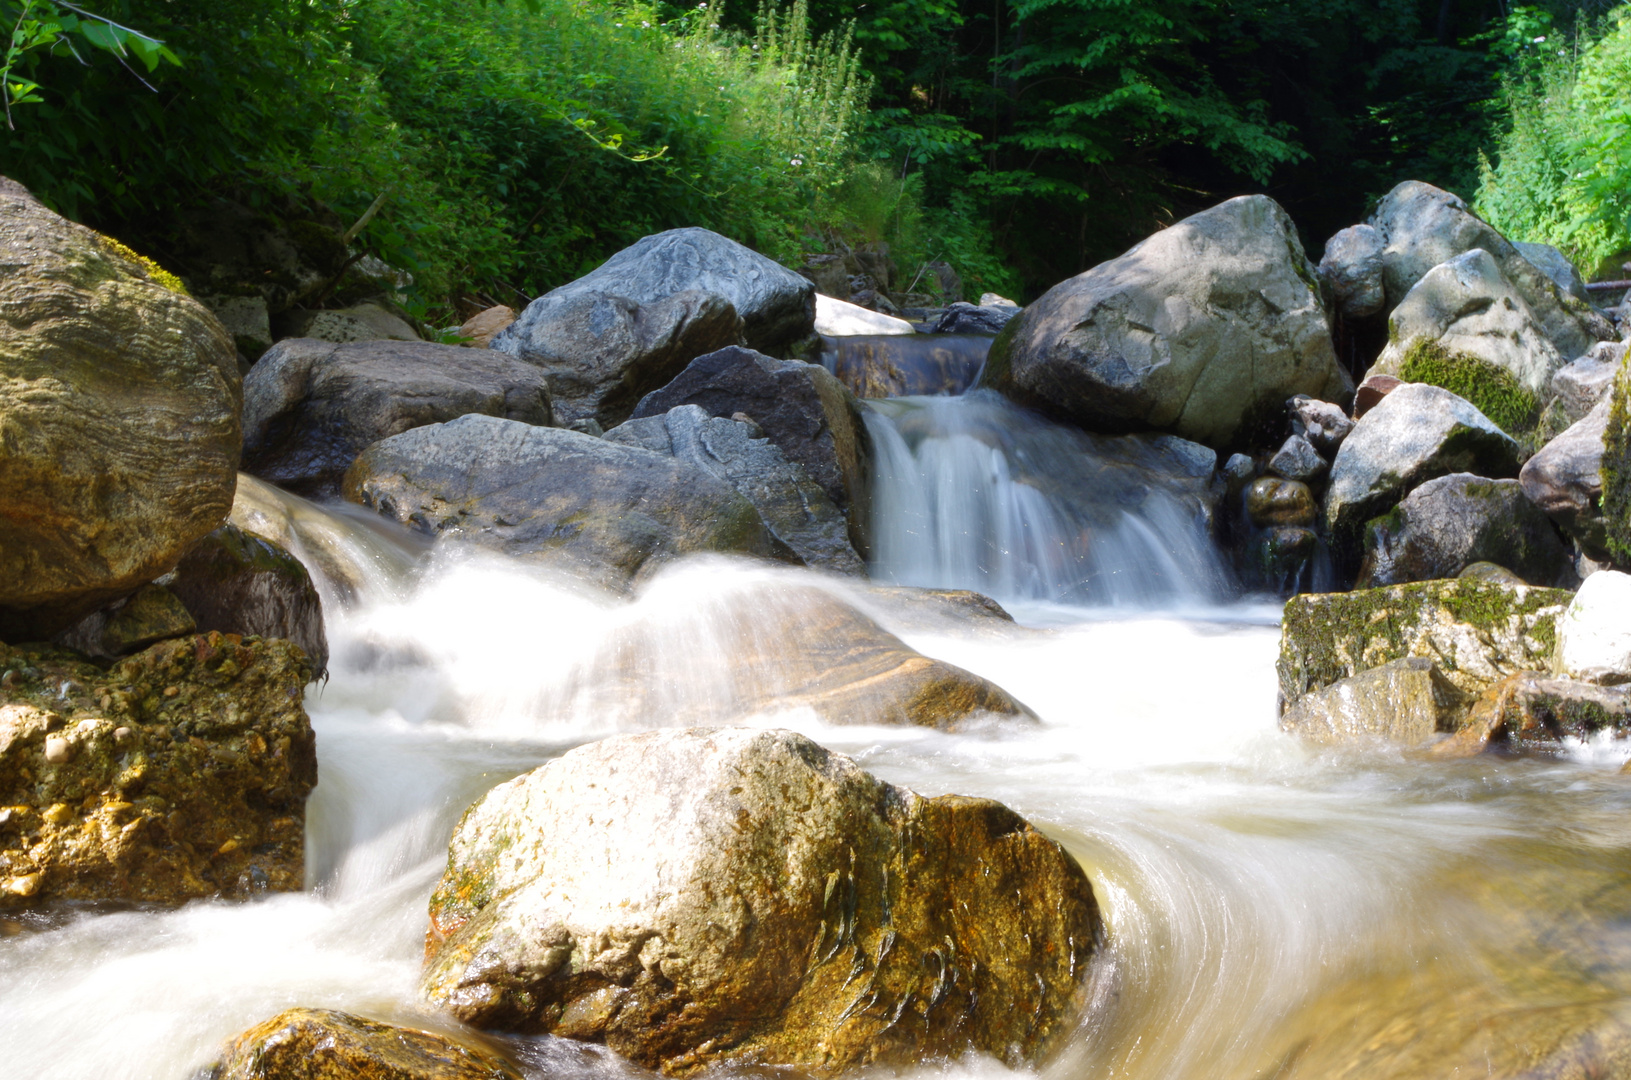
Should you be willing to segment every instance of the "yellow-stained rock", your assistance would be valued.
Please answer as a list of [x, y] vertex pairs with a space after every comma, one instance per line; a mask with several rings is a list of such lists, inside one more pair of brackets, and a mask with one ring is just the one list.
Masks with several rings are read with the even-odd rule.
[[521, 1071], [494, 1050], [467, 1044], [439, 1034], [380, 1022], [333, 1010], [298, 1008], [286, 1011], [236, 1036], [227, 1046], [221, 1059], [200, 1075], [208, 1080], [522, 1080]]

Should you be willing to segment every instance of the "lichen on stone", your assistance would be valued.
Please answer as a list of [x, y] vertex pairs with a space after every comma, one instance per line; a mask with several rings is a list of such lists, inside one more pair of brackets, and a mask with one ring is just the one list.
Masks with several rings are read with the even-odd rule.
[[148, 278], [165, 289], [183, 296], [190, 295], [181, 279], [163, 268], [152, 259], [136, 252], [120, 242], [108, 236], [99, 234], [99, 239], [109, 252], [117, 257], [133, 263], [140, 267]]

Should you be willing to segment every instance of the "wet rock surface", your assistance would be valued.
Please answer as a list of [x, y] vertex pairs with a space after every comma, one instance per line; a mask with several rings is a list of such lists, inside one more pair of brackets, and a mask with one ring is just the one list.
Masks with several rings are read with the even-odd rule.
[[1287, 526], [1311, 526], [1318, 518], [1318, 508], [1311, 491], [1305, 483], [1273, 477], [1262, 477], [1252, 482], [1245, 494], [1245, 507], [1249, 520], [1258, 527]]
[[841, 383], [859, 398], [881, 398], [914, 395], [960, 394], [975, 384], [983, 367], [992, 339], [985, 336], [932, 334], [910, 337], [881, 337], [843, 338], [823, 342], [822, 361]]
[[14, 182], [0, 182], [0, 470], [0, 638], [44, 638], [167, 571], [187, 548], [219, 524], [230, 506], [239, 450], [240, 383], [235, 344], [213, 315], [158, 269], [115, 243], [48, 210]]
[[755, 507], [723, 481], [684, 460], [558, 428], [546, 428], [471, 414], [447, 423], [418, 428], [374, 444], [361, 454], [346, 477], [345, 497], [429, 536], [476, 544], [530, 560], [555, 564], [615, 589], [623, 589], [648, 565], [691, 552], [734, 552], [765, 557], [786, 557], [791, 553], [767, 531]]
[[1317, 744], [1338, 745], [1377, 740], [1408, 746], [1422, 745], [1439, 734], [1456, 732], [1472, 698], [1444, 677], [1434, 662], [1424, 657], [1408, 657], [1371, 668], [1304, 695], [1281, 716], [1281, 729]]
[[802, 467], [793, 463], [753, 424], [710, 416], [698, 405], [680, 406], [661, 416], [629, 421], [607, 433], [605, 440], [674, 456], [724, 481], [754, 506], [769, 531], [809, 567], [850, 575], [864, 575], [865, 567], [848, 540], [846, 518]]
[[856, 397], [820, 365], [774, 359], [749, 349], [728, 348], [697, 358], [667, 385], [643, 399], [632, 413], [632, 419], [661, 415], [680, 405], [697, 404], [713, 416], [730, 418], [740, 413], [757, 424], [791, 461], [801, 465], [847, 517], [851, 542], [859, 553], [866, 554], [869, 527], [871, 444]]
[[1462, 471], [1499, 479], [1518, 475], [1518, 444], [1467, 401], [1441, 388], [1415, 383], [1400, 385], [1363, 415], [1333, 460], [1325, 507], [1327, 523], [1338, 533], [1356, 530], [1364, 522], [1388, 510], [1415, 487], [1431, 479]]
[[774, 353], [814, 332], [816, 286], [810, 281], [734, 241], [707, 230], [693, 227], [672, 230], [646, 237], [614, 255], [594, 271], [534, 301], [531, 307], [593, 291], [629, 299], [639, 305], [651, 305], [688, 290], [715, 294], [728, 300], [742, 320], [743, 341], [749, 348]]
[[822, 1076], [864, 1064], [905, 1065], [975, 1050], [1017, 1065], [1040, 1058], [1074, 1025], [1100, 922], [1091, 884], [1070, 855], [999, 803], [957, 796], [926, 799], [875, 778], [791, 731], [688, 728], [617, 737], [583, 747], [495, 789], [466, 813], [452, 841], [447, 872], [432, 897], [424, 986], [427, 995], [467, 1022], [603, 1042], [637, 1063], [675, 1076], [734, 1061], [788, 1065]]
[[295, 556], [265, 538], [243, 530], [229, 523], [208, 535], [182, 558], [168, 587], [195, 621], [199, 631], [292, 640], [305, 654], [318, 678], [327, 670], [328, 648], [321, 599], [306, 567]]
[[491, 338], [490, 350], [511, 355], [545, 372], [554, 408], [563, 426], [592, 421], [607, 429], [623, 421], [643, 396], [665, 385], [698, 356], [741, 342], [743, 320], [727, 298], [717, 293], [687, 290], [639, 302], [619, 293], [566, 287], [534, 300], [515, 321]]
[[1462, 690], [1473, 694], [1517, 671], [1549, 669], [1557, 637], [1557, 621], [1574, 596], [1565, 590], [1506, 586], [1467, 579], [1415, 583], [1346, 593], [1303, 594], [1290, 599], [1285, 606], [1277, 671], [1282, 704], [1288, 708], [1309, 692], [1392, 661], [1417, 656], [1434, 660], [1446, 678]]
[[244, 383], [244, 470], [297, 494], [314, 498], [337, 497], [344, 474], [361, 451], [376, 441], [421, 426], [476, 412], [543, 426], [553, 422], [545, 373], [504, 353], [419, 342], [368, 341], [344, 344], [297, 338], [278, 342], [253, 368]]
[[1604, 732], [1624, 733], [1631, 729], [1631, 687], [1606, 687], [1531, 671], [1514, 674], [1486, 689], [1471, 707], [1458, 739], [1463, 748], [1491, 744], [1515, 748], [1553, 750], [1566, 738], [1586, 739]]
[[287, 641], [248, 640], [212, 633], [166, 641], [104, 670], [63, 649], [0, 648], [0, 907], [63, 901], [127, 901], [173, 905], [198, 897], [246, 898], [268, 890], [299, 890], [304, 880], [304, 801], [317, 781], [314, 737], [301, 700], [312, 671], [304, 655]]
[[292, 1008], [239, 1034], [228, 1043], [219, 1060], [196, 1074], [193, 1080], [523, 1080], [520, 1070], [494, 1050], [464, 1043], [447, 1036], [326, 1009]]
[[1246, 196], [1228, 201], [1157, 233], [1122, 255], [1054, 287], [1015, 318], [994, 343], [982, 382], [1017, 400], [1061, 415], [1089, 430], [1114, 432], [1156, 428], [1222, 449], [1247, 438], [1247, 432], [1294, 394], [1344, 401], [1352, 392], [1352, 382], [1337, 362], [1316, 275], [1284, 210], [1265, 196]]
[[1512, 572], [1529, 584], [1571, 589], [1576, 583], [1572, 555], [1559, 538], [1549, 519], [1527, 496], [1516, 479], [1493, 480], [1466, 473], [1456, 473], [1423, 483], [1386, 515], [1368, 523], [1365, 535], [1365, 556], [1356, 588], [1367, 588], [1458, 576], [1470, 563], [1492, 562]]

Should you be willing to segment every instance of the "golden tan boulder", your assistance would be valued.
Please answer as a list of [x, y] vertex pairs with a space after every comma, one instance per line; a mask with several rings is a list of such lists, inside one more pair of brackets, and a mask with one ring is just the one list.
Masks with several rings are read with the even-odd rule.
[[493, 337], [516, 320], [518, 314], [511, 308], [504, 305], [497, 305], [479, 312], [468, 319], [458, 328], [459, 337], [466, 339], [464, 344], [478, 348], [488, 348]]
[[312, 671], [303, 653], [288, 641], [248, 639], [211, 633], [167, 640], [104, 670], [63, 649], [0, 647], [0, 907], [57, 900], [111, 900], [171, 904], [202, 896], [246, 897], [266, 890], [299, 890], [303, 883], [304, 802], [316, 782], [315, 741], [301, 698]]
[[0, 539], [0, 638], [46, 638], [91, 610], [165, 573], [186, 549], [221, 523], [230, 508], [240, 441], [240, 383], [233, 340], [209, 311], [183, 292], [178, 281], [115, 242], [50, 212], [14, 182], [0, 180]]
[[236, 1036], [226, 1047], [220, 1060], [201, 1073], [198, 1080], [522, 1080], [521, 1071], [494, 1050], [467, 1044], [432, 1032], [380, 1022], [333, 1010], [295, 1008], [284, 1012]]
[[623, 736], [584, 746], [493, 790], [465, 814], [452, 840], [448, 868], [431, 901], [424, 988], [430, 999], [472, 1025], [600, 1041], [639, 1064], [679, 1076], [730, 1061], [792, 1066], [821, 1077], [866, 1064], [902, 1066], [979, 1051], [1016, 1066], [1037, 1061], [1075, 1028], [1101, 924], [1091, 883], [1069, 853], [1000, 803], [952, 795], [928, 799], [886, 783], [792, 731], [692, 728]]

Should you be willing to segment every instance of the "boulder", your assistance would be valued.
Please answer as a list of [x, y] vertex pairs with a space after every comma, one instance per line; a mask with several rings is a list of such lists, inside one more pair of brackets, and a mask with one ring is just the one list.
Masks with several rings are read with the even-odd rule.
[[1429, 381], [1422, 358], [1422, 347], [1431, 346], [1449, 358], [1469, 360], [1512, 376], [1532, 399], [1548, 389], [1553, 375], [1566, 359], [1548, 340], [1522, 296], [1507, 281], [1496, 261], [1482, 249], [1473, 249], [1434, 268], [1423, 276], [1393, 311], [1389, 321], [1389, 341], [1371, 370], [1413, 381]]
[[221, 523], [231, 504], [240, 440], [240, 380], [234, 342], [209, 311], [182, 291], [175, 279], [109, 239], [59, 217], [10, 180], [0, 182], [0, 507], [0, 637], [13, 640], [45, 637], [167, 571], [186, 549]]
[[337, 497], [344, 474], [359, 453], [374, 442], [416, 427], [478, 413], [539, 425], [550, 425], [552, 413], [545, 372], [503, 353], [422, 342], [371, 341], [340, 344], [309, 339], [279, 341], [244, 379], [244, 471], [312, 499]]
[[1525, 463], [1518, 477], [1522, 490], [1530, 501], [1553, 520], [1594, 559], [1607, 558], [1607, 523], [1601, 503], [1603, 488], [1601, 469], [1604, 451], [1604, 439], [1609, 418], [1609, 403], [1605, 401], [1548, 443]]
[[1305, 527], [1313, 525], [1318, 517], [1318, 506], [1307, 484], [1275, 477], [1261, 477], [1251, 483], [1246, 490], [1245, 503], [1246, 512], [1253, 525], [1262, 528], [1277, 526]]
[[1522, 747], [1554, 748], [1565, 738], [1586, 739], [1605, 731], [1622, 734], [1631, 729], [1631, 688], [1605, 687], [1568, 679], [1551, 678], [1541, 672], [1528, 671], [1514, 674], [1486, 689], [1469, 710], [1459, 741], [1466, 750], [1494, 744]]
[[1577, 584], [1570, 554], [1547, 517], [1527, 497], [1517, 480], [1484, 478], [1467, 473], [1455, 473], [1421, 484], [1387, 514], [1371, 521], [1365, 529], [1364, 558], [1356, 588], [1368, 588], [1458, 576], [1470, 563], [1494, 562], [1534, 585], [1569, 588]]
[[641, 397], [669, 382], [697, 356], [740, 342], [743, 322], [727, 298], [717, 293], [688, 290], [641, 302], [610, 292], [567, 288], [553, 291], [529, 304], [516, 321], [491, 338], [490, 349], [512, 355], [545, 372], [555, 412], [562, 426], [590, 420], [607, 429], [625, 420]]
[[873, 311], [817, 292], [814, 332], [824, 336], [880, 335], [914, 335], [916, 331], [911, 322]]
[[313, 675], [307, 659], [292, 643], [210, 633], [162, 642], [105, 670], [68, 651], [40, 647], [0, 648], [0, 838], [0, 907], [61, 901], [118, 901], [175, 905], [198, 897], [244, 898], [269, 890], [300, 890], [304, 871], [304, 804], [317, 779], [314, 735], [302, 706], [302, 689]]
[[1308, 440], [1319, 454], [1329, 457], [1335, 454], [1354, 426], [1354, 420], [1350, 419], [1339, 404], [1317, 400], [1304, 395], [1296, 395], [1286, 402], [1293, 434]]
[[489, 348], [493, 337], [516, 321], [516, 311], [505, 305], [495, 305], [473, 315], [458, 328], [458, 335], [465, 340], [461, 344], [476, 348]]
[[1095, 431], [1166, 430], [1220, 449], [1249, 441], [1290, 396], [1301, 393], [1327, 400], [1347, 400], [1354, 386], [1337, 360], [1315, 273], [1284, 210], [1264, 195], [1235, 198], [1160, 231], [1119, 257], [1054, 287], [1012, 320], [993, 345], [982, 383]]
[[609, 588], [626, 588], [643, 568], [688, 552], [711, 551], [783, 558], [791, 553], [768, 532], [752, 504], [715, 476], [676, 458], [566, 430], [471, 414], [449, 422], [417, 428], [373, 444], [358, 457], [345, 479], [345, 497], [428, 536], [450, 538], [581, 573]]
[[111, 659], [130, 654], [166, 639], [193, 634], [198, 628], [196, 620], [172, 591], [155, 583], [141, 587], [132, 594], [92, 613], [54, 638], [53, 643], [98, 659]]
[[983, 292], [978, 300], [978, 307], [999, 307], [1020, 308], [1019, 304], [998, 294], [990, 292]]
[[710, 416], [698, 405], [684, 405], [661, 416], [631, 420], [607, 433], [606, 440], [672, 456], [699, 468], [726, 483], [752, 504], [769, 530], [807, 566], [848, 575], [865, 575], [865, 567], [848, 540], [846, 518], [802, 467], [794, 463], [754, 424]]
[[1328, 239], [1319, 267], [1320, 273], [1331, 286], [1337, 308], [1344, 317], [1357, 319], [1377, 314], [1384, 309], [1383, 262], [1382, 255], [1384, 243], [1380, 233], [1373, 226], [1362, 224], [1343, 229]]
[[1303, 594], [1286, 601], [1282, 621], [1281, 651], [1277, 666], [1282, 703], [1289, 707], [1307, 693], [1392, 661], [1415, 656], [1435, 660], [1445, 677], [1465, 692], [1476, 693], [1511, 673], [1548, 668], [1556, 639], [1556, 621], [1573, 598], [1566, 590], [1505, 586], [1467, 579], [1415, 583], [1343, 593]]
[[224, 1049], [221, 1058], [200, 1072], [194, 1080], [522, 1080], [523, 1072], [493, 1049], [466, 1044], [442, 1034], [381, 1022], [331, 1009], [292, 1008], [235, 1036]]
[[1498, 564], [1486, 561], [1475, 561], [1463, 568], [1457, 577], [1463, 579], [1469, 579], [1493, 584], [1515, 586], [1527, 586], [1527, 582], [1516, 574]]
[[279, 338], [296, 338], [313, 339], [336, 343], [346, 343], [382, 340], [416, 342], [422, 338], [411, 324], [394, 310], [381, 304], [365, 303], [346, 308], [314, 311], [296, 308], [279, 317], [276, 327]]
[[1018, 307], [1008, 304], [974, 305], [963, 302], [957, 302], [950, 305], [936, 322], [932, 332], [939, 334], [949, 333], [964, 334], [999, 334], [1019, 312]]
[[1604, 569], [1587, 577], [1556, 624], [1557, 650], [1556, 670], [1569, 678], [1600, 685], [1616, 685], [1631, 682], [1631, 574]]
[[328, 649], [321, 599], [306, 567], [294, 556], [271, 541], [228, 523], [204, 538], [182, 558], [167, 586], [194, 620], [199, 631], [291, 640], [306, 655], [317, 679], [326, 676]]
[[1421, 182], [1411, 181], [1397, 185], [1379, 204], [1369, 223], [1384, 237], [1383, 274], [1388, 308], [1399, 306], [1413, 287], [1434, 268], [1474, 249], [1483, 249], [1499, 266], [1503, 275], [1529, 308], [1542, 334], [1564, 358], [1580, 356], [1596, 341], [1616, 338], [1612, 325], [1585, 302], [1569, 296], [1494, 229], [1475, 216], [1460, 197]]
[[1429, 658], [1410, 656], [1366, 670], [1301, 696], [1281, 717], [1280, 729], [1315, 743], [1333, 745], [1379, 740], [1406, 746], [1419, 746], [1439, 735], [1456, 732], [1473, 698], [1452, 684]]
[[1552, 377], [1550, 391], [1571, 423], [1580, 421], [1599, 404], [1607, 400], [1616, 374], [1626, 351], [1626, 342], [1599, 342], [1585, 354], [1559, 369]]
[[1517, 241], [1512, 244], [1528, 262], [1543, 273], [1566, 295], [1582, 302], [1589, 302], [1590, 297], [1584, 281], [1577, 269], [1559, 249], [1548, 244]]
[[1285, 479], [1307, 483], [1328, 471], [1329, 464], [1306, 438], [1294, 434], [1288, 437], [1276, 453], [1272, 456], [1267, 465], [1268, 472]]
[[650, 306], [685, 291], [702, 291], [726, 298], [742, 320], [742, 340], [748, 347], [765, 352], [777, 352], [813, 333], [816, 308], [813, 282], [740, 244], [705, 229], [692, 227], [673, 230], [646, 237], [615, 254], [596, 270], [534, 301], [532, 306], [586, 293], [602, 293], [625, 298], [640, 306]]
[[712, 416], [731, 417], [740, 412], [753, 420], [790, 460], [802, 466], [847, 517], [851, 542], [863, 556], [868, 551], [869, 488], [872, 448], [858, 400], [834, 376], [818, 365], [774, 359], [747, 348], [727, 348], [697, 358], [667, 385], [643, 398], [633, 412], [633, 419], [661, 415], [680, 405], [697, 404]]
[[[621, 628], [570, 680], [570, 710], [602, 723], [707, 725], [741, 723], [752, 717], [805, 709], [829, 724], [912, 725], [954, 731], [986, 726], [992, 721], [1035, 722], [1035, 714], [1000, 687], [961, 668], [918, 653], [854, 607], [823, 589], [751, 579], [715, 587], [669, 618], [640, 621]], [[969, 621], [965, 600], [961, 623]]]
[[1425, 384], [1404, 384], [1391, 392], [1359, 420], [1333, 460], [1325, 507], [1328, 525], [1338, 534], [1355, 534], [1364, 522], [1387, 511], [1414, 488], [1431, 479], [1460, 471], [1496, 478], [1516, 477], [1519, 464], [1519, 445], [1466, 400], [1446, 390]]
[[493, 790], [466, 813], [452, 839], [447, 872], [432, 896], [423, 989], [429, 999], [469, 1024], [601, 1042], [641, 1066], [684, 1077], [714, 1065], [789, 1066], [808, 1075], [829, 1076], [860, 1066], [910, 1067], [928, 1059], [987, 1053], [1016, 1068], [1036, 1061], [1077, 1028], [1091, 959], [1102, 928], [1090, 881], [1069, 853], [999, 803], [953, 795], [927, 799], [874, 778], [849, 760], [787, 730], [691, 728], [621, 736], [581, 747]]
[[238, 352], [252, 363], [274, 344], [268, 309], [265, 298], [258, 296], [207, 296], [198, 298], [215, 316], [233, 340]]

